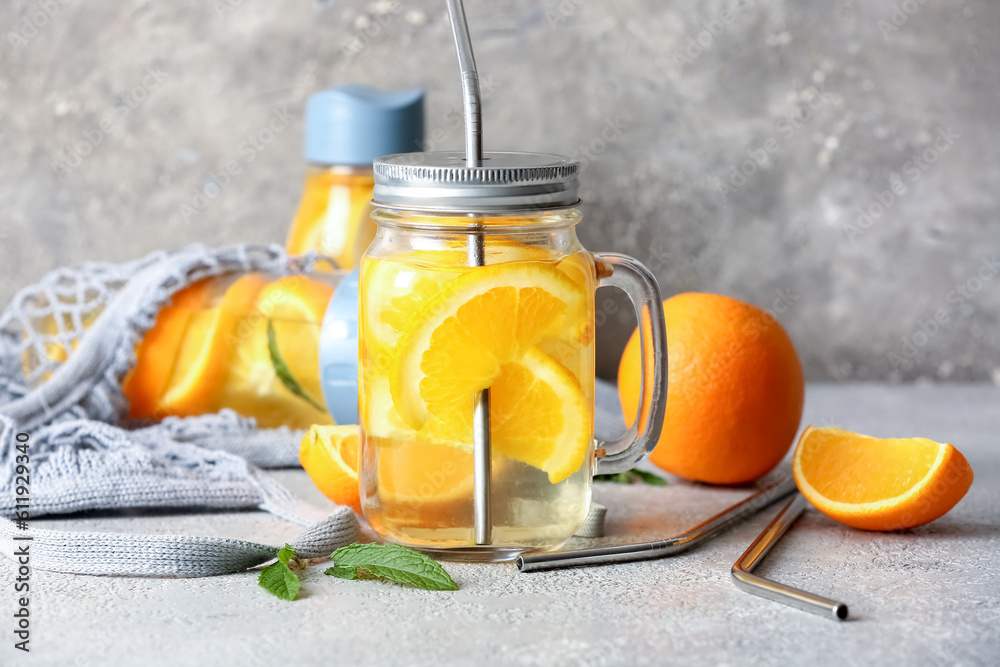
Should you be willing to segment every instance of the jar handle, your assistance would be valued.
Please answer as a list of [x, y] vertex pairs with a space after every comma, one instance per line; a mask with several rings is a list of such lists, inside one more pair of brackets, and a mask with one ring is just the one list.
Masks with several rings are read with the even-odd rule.
[[[632, 257], [611, 253], [593, 253], [598, 277], [598, 286], [611, 286], [619, 288], [627, 294], [635, 307], [639, 326], [642, 373], [639, 410], [635, 423], [618, 439], [608, 442], [599, 442], [597, 447], [606, 451], [596, 461], [596, 474], [612, 474], [627, 471], [648, 457], [658, 442], [665, 416], [668, 383], [666, 330], [661, 295], [655, 278], [645, 266]], [[652, 343], [652, 359], [648, 359], [647, 346]]]

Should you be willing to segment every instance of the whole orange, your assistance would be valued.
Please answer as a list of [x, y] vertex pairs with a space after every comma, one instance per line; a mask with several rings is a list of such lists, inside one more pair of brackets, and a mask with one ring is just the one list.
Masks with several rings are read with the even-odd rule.
[[[659, 468], [687, 479], [715, 484], [739, 484], [759, 478], [779, 464], [791, 445], [800, 423], [804, 397], [804, 380], [800, 361], [789, 336], [772, 315], [757, 307], [719, 294], [683, 293], [663, 302], [668, 345], [668, 395], [663, 432], [650, 458]], [[618, 388], [626, 423], [635, 423], [640, 393], [640, 350], [637, 330], [626, 345], [619, 367]], [[646, 354], [646, 366], [652, 368], [652, 353]]]

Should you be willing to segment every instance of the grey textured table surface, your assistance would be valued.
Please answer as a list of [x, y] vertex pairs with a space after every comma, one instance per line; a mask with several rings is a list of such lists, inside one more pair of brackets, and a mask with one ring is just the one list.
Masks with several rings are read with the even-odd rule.
[[[848, 529], [810, 509], [757, 570], [771, 577], [848, 602], [853, 619], [839, 624], [739, 592], [730, 581], [729, 567], [773, 515], [774, 508], [693, 552], [667, 560], [536, 574], [519, 574], [511, 564], [446, 564], [461, 589], [455, 593], [423, 592], [375, 582], [334, 580], [315, 566], [304, 575], [302, 597], [292, 604], [272, 598], [256, 587], [256, 573], [192, 580], [74, 576], [35, 571], [32, 575], [32, 651], [28, 656], [11, 648], [13, 593], [7, 584], [0, 608], [0, 665], [105, 665], [593, 665], [987, 665], [1000, 661], [1000, 389], [990, 386], [923, 387], [866, 385], [810, 385], [804, 423], [833, 424], [879, 436], [919, 435], [955, 443], [971, 462], [977, 478], [969, 494], [951, 513], [933, 524], [902, 533], [876, 534]], [[675, 534], [740, 498], [746, 491], [710, 488], [677, 481], [664, 488], [598, 484], [594, 496], [609, 507], [606, 543], [652, 539]], [[282, 542], [297, 530], [262, 513], [231, 513], [38, 520], [46, 526], [87, 530], [202, 533]], [[323, 502], [301, 471], [281, 471], [280, 478], [314, 502]], [[12, 563], [0, 558], [4, 581], [13, 580]]]

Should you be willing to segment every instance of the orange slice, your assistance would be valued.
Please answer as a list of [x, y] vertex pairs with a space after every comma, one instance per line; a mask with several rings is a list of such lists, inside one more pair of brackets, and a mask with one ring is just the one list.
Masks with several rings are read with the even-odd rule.
[[315, 425], [307, 431], [300, 442], [299, 461], [313, 482], [324, 495], [335, 503], [351, 507], [356, 513], [361, 513], [358, 472], [359, 454], [359, 427], [355, 425]]
[[551, 484], [561, 482], [579, 469], [586, 459], [592, 440], [592, 406], [587, 405], [579, 382], [564, 366], [533, 347], [520, 359], [506, 364], [501, 375], [491, 388], [491, 429], [497, 452], [546, 472]]
[[208, 278], [197, 282], [175, 293], [169, 304], [161, 309], [153, 326], [149, 329], [136, 350], [136, 364], [122, 385], [124, 393], [130, 402], [130, 418], [152, 418], [157, 416], [158, 403], [169, 383], [183, 338], [194, 312], [205, 307], [209, 294], [208, 284], [212, 279]]
[[[357, 265], [362, 254], [374, 238], [375, 224], [370, 220], [373, 179], [371, 174], [327, 173], [311, 174], [307, 179], [299, 208], [288, 235], [286, 247], [289, 254], [303, 254], [312, 250], [335, 259], [341, 268], [349, 269]], [[322, 263], [316, 266], [318, 271], [329, 271], [328, 267]]]
[[203, 414], [212, 410], [216, 395], [225, 378], [229, 354], [229, 341], [239, 318], [253, 307], [258, 295], [266, 283], [266, 278], [257, 274], [249, 274], [242, 277], [227, 289], [220, 304], [213, 308], [194, 310], [181, 341], [167, 388], [159, 400], [156, 412], [160, 415], [166, 414], [183, 416]]
[[328, 413], [289, 391], [277, 376], [269, 353], [268, 323], [273, 327], [277, 349], [294, 379], [315, 402], [322, 406], [323, 398], [319, 362], [319, 343], [322, 320], [333, 289], [323, 282], [302, 276], [285, 276], [268, 284], [260, 292], [255, 304], [244, 313], [228, 341], [231, 352], [225, 381], [219, 392], [218, 407], [228, 407], [243, 415], [255, 417], [259, 427], [266, 428], [282, 427], [307, 428], [313, 424], [332, 424]]
[[395, 407], [410, 426], [419, 430], [432, 417], [467, 409], [476, 393], [491, 386], [500, 375], [504, 364], [518, 359], [543, 338], [560, 330], [564, 324], [575, 331], [568, 334], [576, 338], [587, 325], [585, 292], [552, 265], [535, 262], [515, 262], [471, 269], [449, 283], [412, 318], [396, 345], [389, 374], [390, 389]]
[[801, 492], [817, 509], [837, 521], [861, 529], [884, 531], [905, 529], [931, 522], [947, 513], [967, 492], [973, 480], [973, 471], [962, 454], [951, 445], [920, 438], [879, 439], [831, 427], [819, 428], [808, 426], [800, 437], [794, 456], [794, 477]]
[[[504, 456], [542, 470], [553, 484], [563, 481], [577, 471], [586, 459], [592, 439], [592, 408], [588, 406], [578, 380], [563, 366], [536, 348], [530, 348], [520, 359], [504, 364], [500, 374], [490, 388], [491, 410], [491, 436], [494, 456]], [[432, 418], [419, 433], [420, 438], [429, 438], [438, 443], [472, 449], [472, 409], [466, 409]]]
[[378, 476], [379, 498], [386, 503], [396, 503], [403, 507], [442, 503], [471, 498], [473, 465], [471, 451], [432, 442], [406, 442], [387, 445], [374, 438], [371, 444], [378, 450]]
[[[449, 281], [471, 270], [466, 239], [450, 239], [439, 248], [415, 250], [394, 255], [391, 259], [374, 257], [365, 260], [361, 272], [361, 280], [365, 287], [361, 296], [361, 311], [366, 323], [366, 338], [370, 345], [373, 340], [378, 341], [379, 351], [391, 351], [409, 322]], [[492, 265], [530, 260], [545, 261], [551, 253], [537, 247], [498, 241], [487, 248], [486, 263]], [[559, 263], [560, 269], [575, 279], [579, 274], [579, 252]]]

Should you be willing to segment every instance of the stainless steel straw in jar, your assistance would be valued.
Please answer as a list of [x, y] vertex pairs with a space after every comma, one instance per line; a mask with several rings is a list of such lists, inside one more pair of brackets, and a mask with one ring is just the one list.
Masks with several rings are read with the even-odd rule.
[[[465, 124], [465, 148], [467, 169], [481, 167], [483, 162], [481, 96], [475, 60], [462, 0], [448, 0], [448, 10], [461, 70]], [[475, 540], [477, 545], [488, 545], [492, 543], [490, 394], [488, 388], [478, 393], [474, 401], [473, 427], [474, 497]], [[468, 244], [468, 258], [470, 266], [482, 266], [486, 263], [485, 240], [484, 233], [470, 234]]]

